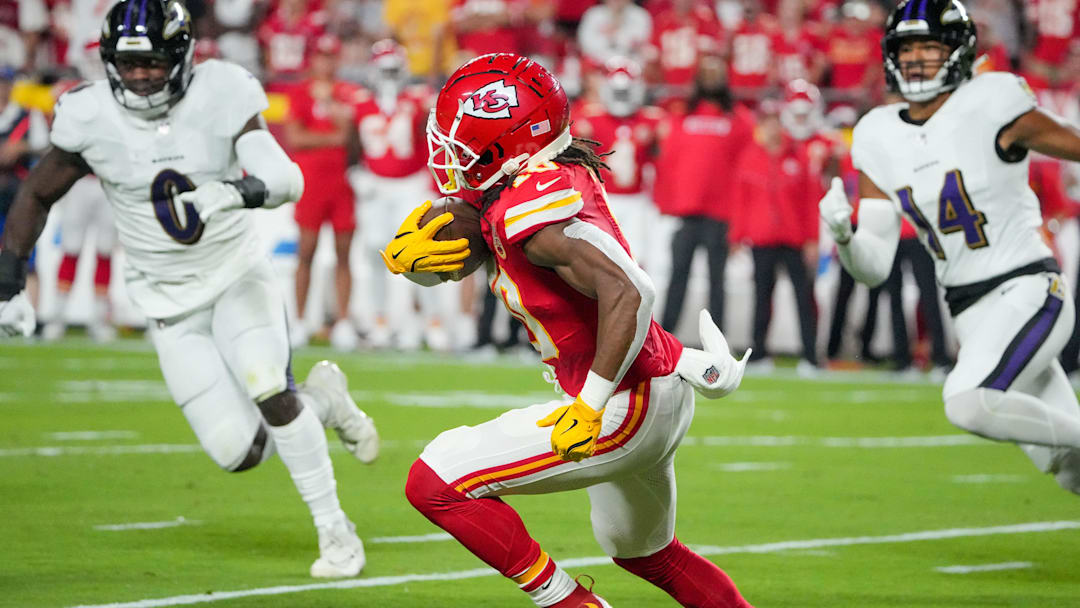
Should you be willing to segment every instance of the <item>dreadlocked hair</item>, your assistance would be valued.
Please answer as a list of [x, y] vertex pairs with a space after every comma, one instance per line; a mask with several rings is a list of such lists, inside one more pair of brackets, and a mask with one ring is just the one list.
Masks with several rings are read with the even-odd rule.
[[[579, 165], [587, 168], [603, 183], [601, 169], [609, 169], [608, 165], [604, 162], [603, 157], [608, 156], [612, 152], [599, 153], [595, 150], [601, 145], [598, 141], [585, 138], [573, 137], [568, 147], [554, 158], [553, 163]], [[499, 197], [504, 189], [513, 182], [517, 174], [511, 176], [484, 192], [480, 200], [482, 211], [486, 211]]]

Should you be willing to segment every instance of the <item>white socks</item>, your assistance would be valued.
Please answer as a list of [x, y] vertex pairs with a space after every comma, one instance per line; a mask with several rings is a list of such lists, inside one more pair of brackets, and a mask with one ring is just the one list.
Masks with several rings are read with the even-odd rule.
[[552, 606], [566, 598], [576, 587], [576, 582], [560, 567], [556, 566], [555, 569], [548, 582], [531, 591], [526, 592], [527, 594], [537, 606], [544, 607]]
[[277, 451], [289, 472], [299, 493], [311, 511], [316, 527], [326, 527], [345, 517], [336, 494], [336, 482], [331, 462], [324, 428], [312, 409], [304, 407], [295, 419], [283, 426], [267, 426]]
[[1016, 391], [1001, 391], [984, 388], [975, 388], [949, 397], [945, 401], [946, 416], [954, 425], [989, 439], [1053, 446], [1065, 446], [1080, 449], [1080, 417], [1052, 407], [1038, 398]]

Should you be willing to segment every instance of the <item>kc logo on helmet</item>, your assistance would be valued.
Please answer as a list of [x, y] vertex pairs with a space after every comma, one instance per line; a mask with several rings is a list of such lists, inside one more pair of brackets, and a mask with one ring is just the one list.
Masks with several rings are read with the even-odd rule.
[[477, 90], [463, 102], [463, 112], [467, 115], [484, 119], [493, 119], [510, 118], [510, 109], [519, 105], [515, 86], [506, 84], [500, 80], [491, 83]]

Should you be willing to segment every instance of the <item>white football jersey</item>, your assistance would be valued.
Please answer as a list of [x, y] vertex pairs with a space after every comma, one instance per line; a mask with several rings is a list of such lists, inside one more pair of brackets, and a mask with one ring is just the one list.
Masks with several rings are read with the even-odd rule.
[[248, 210], [225, 211], [203, 225], [192, 204], [180, 205], [174, 197], [207, 181], [240, 179], [243, 175], [234, 150], [234, 139], [247, 122], [269, 106], [261, 84], [241, 66], [211, 59], [197, 66], [185, 95], [164, 117], [148, 121], [138, 118], [117, 103], [106, 80], [93, 81], [63, 94], [56, 104], [51, 140], [57, 148], [80, 154], [97, 176], [112, 206], [120, 240], [126, 252], [125, 278], [131, 300], [149, 317], [159, 319], [173, 317], [206, 305], [263, 255], [254, 231], [254, 219]]
[[891, 198], [899, 212], [917, 227], [920, 239], [935, 260], [937, 278], [945, 288], [981, 281], [1053, 255], [1039, 233], [1042, 221], [1039, 202], [1028, 183], [1028, 155], [1006, 162], [997, 151], [997, 136], [1003, 128], [1036, 106], [1035, 96], [1022, 78], [1013, 74], [992, 72], [979, 75], [960, 85], [924, 125], [913, 124], [900, 116], [906, 102], [879, 107], [866, 114], [855, 127], [852, 151], [853, 164]]

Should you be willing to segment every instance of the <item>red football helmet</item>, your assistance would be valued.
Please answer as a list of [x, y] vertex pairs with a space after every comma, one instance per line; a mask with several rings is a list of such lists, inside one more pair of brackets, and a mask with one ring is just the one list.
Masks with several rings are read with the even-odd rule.
[[788, 83], [785, 89], [784, 101], [780, 113], [781, 122], [787, 132], [797, 140], [805, 140], [811, 137], [824, 126], [824, 106], [819, 89], [814, 85], [802, 79], [797, 79]]
[[570, 145], [571, 139], [569, 128], [569, 104], [562, 86], [550, 72], [530, 59], [509, 53], [495, 53], [477, 57], [457, 69], [442, 88], [428, 119], [427, 134], [429, 156], [428, 165], [442, 194], [457, 193], [462, 187], [474, 190], [486, 190], [507, 176], [551, 160]]
[[616, 116], [623, 117], [631, 115], [643, 105], [645, 98], [645, 86], [640, 66], [631, 59], [617, 57], [608, 61], [605, 65], [605, 79], [601, 92], [601, 96], [611, 114]]

